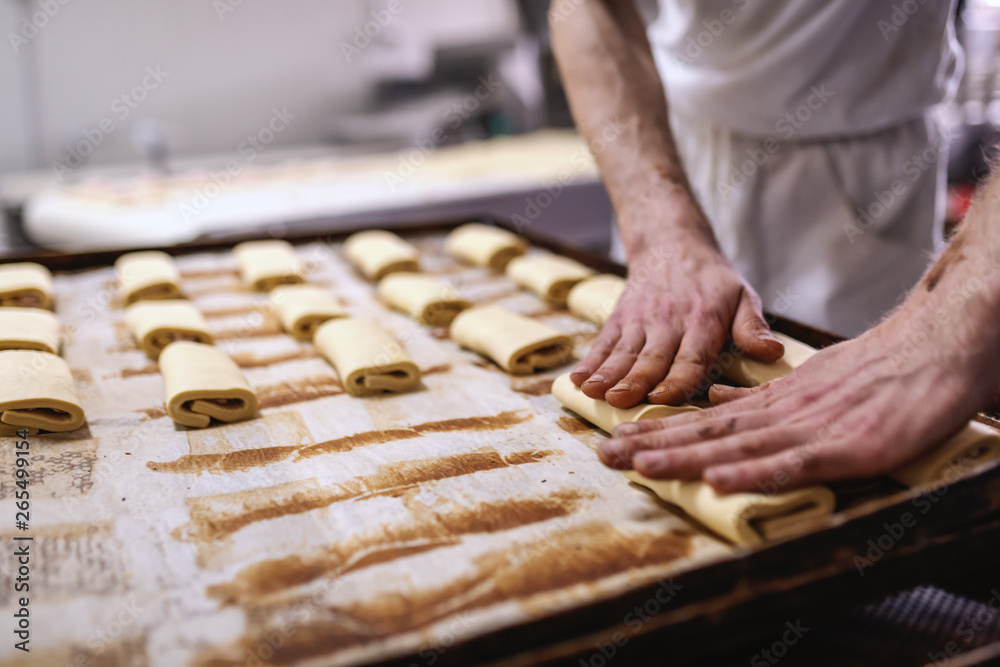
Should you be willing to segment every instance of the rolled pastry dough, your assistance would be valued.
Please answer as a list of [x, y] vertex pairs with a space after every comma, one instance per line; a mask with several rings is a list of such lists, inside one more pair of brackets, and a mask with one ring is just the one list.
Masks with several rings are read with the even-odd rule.
[[623, 473], [631, 481], [652, 491], [663, 500], [680, 508], [695, 520], [738, 545], [755, 546], [767, 541], [797, 535], [820, 523], [833, 513], [835, 506], [835, 496], [828, 488], [816, 486], [803, 488], [773, 495], [758, 493], [739, 493], [720, 495], [710, 486], [701, 481], [651, 480], [631, 470]]
[[298, 258], [292, 245], [285, 241], [275, 239], [273, 240], [247, 241], [236, 245], [233, 250], [244, 285], [253, 290], [267, 292], [279, 285], [304, 283], [304, 279]]
[[29, 307], [0, 308], [0, 350], [36, 350], [55, 354], [59, 353], [60, 324], [57, 316], [47, 310]]
[[60, 356], [46, 352], [27, 350], [0, 350], [0, 433], [9, 435], [24, 427], [31, 431], [40, 430], [58, 432], [76, 430], [85, 422], [85, 414], [75, 389], [70, 368]]
[[409, 272], [396, 272], [385, 277], [378, 283], [378, 293], [390, 306], [407, 313], [421, 323], [436, 326], [447, 326], [463, 310], [468, 308], [472, 305], [460, 296], [455, 288], [441, 279], [424, 274]]
[[30, 262], [0, 264], [0, 307], [28, 307], [52, 309], [52, 276], [47, 268], [39, 264]]
[[574, 260], [554, 254], [537, 254], [515, 258], [507, 265], [506, 274], [509, 278], [521, 286], [533, 292], [554, 306], [562, 307], [566, 305], [568, 293], [573, 286], [594, 274], [594, 271]]
[[816, 349], [780, 332], [771, 332], [784, 345], [785, 351], [783, 357], [772, 364], [768, 364], [751, 359], [745, 356], [736, 357], [733, 363], [723, 371], [724, 377], [744, 387], [754, 387], [769, 381], [783, 377], [802, 364], [818, 351]]
[[353, 234], [345, 242], [343, 248], [348, 259], [369, 280], [377, 281], [390, 273], [401, 271], [419, 272], [419, 253], [413, 246], [392, 232], [381, 230], [368, 230]]
[[610, 316], [625, 288], [626, 283], [625, 279], [613, 274], [600, 274], [586, 279], [573, 286], [568, 294], [567, 303], [569, 310], [575, 315], [598, 325], [603, 325]]
[[668, 417], [685, 412], [698, 411], [697, 407], [689, 405], [678, 406], [656, 405], [645, 403], [626, 409], [614, 408], [604, 401], [593, 399], [587, 396], [572, 381], [568, 372], [556, 378], [552, 386], [552, 394], [564, 406], [582, 417], [589, 422], [610, 433], [617, 426], [623, 423], [647, 419], [655, 419]]
[[212, 418], [225, 422], [233, 422], [253, 417], [258, 411], [258, 399], [235, 362], [226, 354], [214, 346], [191, 342], [181, 341], [169, 344], [160, 355], [159, 363], [165, 386], [167, 414], [176, 422], [189, 427], [202, 428], [209, 426]]
[[978, 465], [1000, 458], [1000, 435], [996, 430], [978, 422], [973, 421], [942, 445], [934, 449], [912, 462], [889, 474], [899, 482], [912, 487], [937, 484], [944, 482], [949, 483]]
[[184, 300], [163, 300], [159, 301], [141, 301], [126, 308], [125, 323], [138, 344], [150, 359], [157, 359], [166, 346], [176, 341], [190, 341], [207, 344], [213, 344], [213, 338], [201, 313], [191, 302]]
[[496, 306], [483, 306], [465, 310], [456, 317], [450, 328], [451, 338], [459, 344], [488, 357], [511, 374], [527, 374], [564, 364], [572, 357], [573, 345], [571, 338], [546, 325]]
[[270, 293], [271, 300], [275, 307], [276, 313], [285, 331], [299, 341], [310, 341], [320, 325], [329, 320], [347, 316], [347, 312], [327, 290], [309, 285], [287, 285], [274, 288]]
[[166, 253], [158, 251], [141, 251], [123, 254], [114, 262], [123, 302], [127, 305], [141, 300], [174, 299], [181, 298], [180, 275], [172, 257]]
[[320, 326], [314, 337], [314, 343], [335, 368], [347, 391], [354, 396], [366, 396], [391, 392], [404, 392], [415, 388], [420, 384], [421, 373], [400, 343], [390, 334], [370, 320], [348, 319], [330, 320]]
[[522, 238], [504, 229], [480, 223], [469, 223], [460, 226], [451, 231], [446, 238], [445, 249], [447, 253], [476, 266], [488, 268], [502, 272], [511, 260], [525, 253], [527, 245]]
[[[746, 493], [720, 495], [710, 486], [699, 480], [651, 480], [633, 471], [625, 471], [625, 476], [635, 483], [648, 488], [662, 499], [682, 509], [690, 516], [716, 533], [739, 545], [757, 545], [769, 539], [777, 539], [802, 532], [813, 522], [832, 513], [835, 505], [835, 495], [824, 487], [810, 487], [778, 494]], [[564, 373], [553, 382], [552, 393], [562, 405], [608, 432], [621, 423], [643, 419], [659, 418], [699, 409], [693, 406], [676, 407], [645, 404], [625, 410], [611, 407], [603, 400], [588, 398]]]

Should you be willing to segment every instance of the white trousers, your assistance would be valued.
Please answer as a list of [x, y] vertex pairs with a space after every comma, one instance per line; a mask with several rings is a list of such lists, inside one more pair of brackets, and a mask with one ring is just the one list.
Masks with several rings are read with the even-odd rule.
[[[674, 114], [671, 119], [679, 151], [697, 197], [710, 220], [723, 251], [760, 294], [766, 310], [845, 336], [855, 336], [879, 321], [914, 286], [942, 244], [947, 139], [930, 112], [923, 117], [871, 135], [796, 142], [793, 137], [748, 138]], [[611, 254], [621, 262], [625, 256], [616, 231]]]

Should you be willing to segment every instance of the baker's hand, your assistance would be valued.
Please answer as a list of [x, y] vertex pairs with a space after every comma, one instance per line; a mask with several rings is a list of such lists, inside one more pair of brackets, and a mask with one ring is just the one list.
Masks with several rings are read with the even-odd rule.
[[714, 246], [702, 241], [678, 241], [670, 246], [648, 248], [629, 259], [629, 276], [625, 290], [589, 353], [573, 370], [570, 378], [588, 397], [605, 400], [614, 407], [629, 408], [645, 400], [654, 403], [675, 405], [685, 402], [703, 386], [710, 367], [729, 337], [749, 356], [770, 363], [783, 355], [783, 346], [772, 335], [763, 317], [760, 298]]
[[[629, 423], [616, 428], [616, 437], [600, 445], [601, 461], [617, 469], [632, 468], [650, 478], [703, 479], [720, 492], [753, 491], [775, 492], [829, 480], [863, 477], [890, 472], [956, 432], [970, 419], [970, 414], [990, 393], [989, 378], [958, 354], [934, 355], [938, 350], [956, 350], [962, 347], [924, 334], [925, 329], [894, 317], [859, 338], [822, 350], [788, 376], [753, 389], [713, 387], [709, 396], [716, 407], [663, 419]], [[937, 336], [956, 336], [947, 327], [937, 327]], [[910, 340], [917, 340], [921, 345], [906, 347]]]

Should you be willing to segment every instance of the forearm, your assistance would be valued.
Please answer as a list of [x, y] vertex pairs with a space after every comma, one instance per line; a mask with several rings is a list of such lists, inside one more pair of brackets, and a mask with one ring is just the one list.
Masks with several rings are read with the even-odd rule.
[[902, 306], [889, 318], [904, 325], [905, 337], [900, 355], [917, 355], [952, 367], [961, 374], [974, 401], [991, 396], [1000, 383], [1000, 256], [1000, 177], [995, 174], [979, 194], [948, 248], [930, 268]]
[[[642, 249], [662, 245], [665, 238], [689, 238], [716, 246], [715, 238], [691, 191], [670, 130], [667, 103], [640, 16], [631, 0], [591, 0], [578, 4], [570, 0], [558, 0], [553, 4], [552, 37], [554, 51], [577, 127], [591, 146], [602, 146], [594, 153], [619, 219], [628, 257], [632, 258]], [[609, 127], [615, 136], [607, 140]]]

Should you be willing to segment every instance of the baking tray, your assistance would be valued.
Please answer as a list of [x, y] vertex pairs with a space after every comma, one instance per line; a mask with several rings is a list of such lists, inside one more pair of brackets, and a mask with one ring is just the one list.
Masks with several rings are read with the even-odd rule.
[[[374, 315], [429, 355], [417, 360], [433, 384], [461, 370], [456, 387], [484, 392], [477, 406], [503, 414], [530, 411], [533, 425], [481, 431], [460, 425], [457, 439], [437, 426], [401, 443], [361, 442], [353, 452], [334, 453], [365, 430], [355, 425], [322, 436], [331, 456], [309, 459], [319, 476], [339, 474], [342, 487], [367, 467], [385, 465], [378, 451], [406, 464], [416, 456], [396, 445], [423, 442], [440, 457], [480, 451], [476, 471], [428, 480], [428, 486], [459, 480], [441, 491], [475, 503], [498, 491], [491, 514], [473, 521], [497, 524], [491, 543], [469, 546], [481, 533], [458, 530], [460, 549], [454, 544], [409, 544], [410, 553], [372, 552], [359, 571], [390, 582], [364, 606], [351, 608], [346, 599], [365, 600], [346, 574], [330, 578], [315, 558], [318, 547], [335, 549], [371, 528], [362, 522], [336, 524], [343, 534], [330, 534], [330, 515], [357, 499], [312, 508], [329, 479], [292, 498], [315, 525], [275, 515], [246, 495], [247, 508], [273, 529], [243, 536], [217, 507], [225, 495], [301, 481], [270, 472], [283, 466], [281, 445], [258, 447], [248, 469], [243, 445], [207, 440], [238, 441], [246, 425], [219, 426], [190, 437], [156, 412], [156, 369], [129, 346], [120, 324], [121, 309], [110, 298], [110, 264], [119, 253], [47, 254], [27, 258], [56, 270], [57, 296], [76, 337], [64, 354], [94, 402], [131, 407], [125, 385], [151, 404], [139, 410], [100, 409], [84, 433], [46, 437], [55, 457], [40, 448], [43, 496], [37, 502], [42, 571], [36, 616], [38, 648], [44, 658], [69, 663], [79, 655], [111, 664], [278, 664], [580, 664], [601, 664], [613, 657], [662, 664], [666, 649], [672, 663], [697, 662], [709, 653], [763, 640], [790, 618], [820, 619], [865, 601], [917, 583], [947, 582], [960, 561], [962, 576], [992, 564], [1000, 538], [1000, 469], [995, 467], [928, 493], [916, 493], [883, 478], [835, 484], [839, 511], [826, 529], [748, 553], [697, 531], [683, 518], [598, 467], [591, 450], [604, 436], [559, 408], [545, 389], [554, 372], [516, 379], [449, 343], [444, 330], [421, 328], [376, 303], [368, 286], [338, 258], [338, 244], [351, 230], [325, 235], [289, 227], [286, 236], [308, 260], [317, 247], [333, 253], [312, 277], [346, 296], [360, 314]], [[267, 380], [261, 432], [252, 437], [278, 440], [302, 425], [285, 408], [306, 404], [322, 426], [325, 414], [360, 405], [337, 391], [334, 383], [280, 387], [294, 364], [322, 364], [303, 344], [273, 355], [259, 346], [286, 341], [268, 320], [242, 331], [225, 318], [225, 298], [256, 304], [264, 297], [207, 289], [191, 296], [220, 320], [222, 344], [238, 357], [255, 387]], [[402, 232], [433, 257], [432, 269], [500, 301], [559, 326], [572, 326], [579, 342], [593, 341], [594, 330], [503, 284], [504, 278], [450, 263], [440, 253], [442, 235], [458, 221], [429, 221]], [[179, 257], [187, 286], [234, 283], [229, 237], [166, 249]], [[620, 502], [624, 517], [611, 532], [588, 531], [557, 506], [531, 502], [575, 491], [596, 492], [605, 513]], [[407, 562], [447, 553], [425, 576], [443, 578], [429, 598], [424, 587], [407, 588]], [[385, 506], [364, 516], [375, 521], [425, 492], [420, 484], [406, 484], [398, 497], [391, 488], [373, 494]], [[819, 348], [838, 340], [829, 334], [774, 316], [773, 327]], [[527, 233], [532, 243], [574, 257], [599, 270], [622, 273], [623, 267]], [[130, 598], [146, 610], [114, 637], [92, 642], [93, 633], [117, 628], [104, 611], [127, 612]], [[572, 471], [548, 461], [545, 446], [573, 452]], [[414, 409], [447, 411], [442, 399], [416, 394], [397, 403], [425, 400]], [[456, 420], [412, 419], [405, 408], [390, 429]], [[919, 520], [897, 536], [891, 529], [907, 511]], [[198, 547], [186, 539], [198, 531], [224, 535]], [[191, 437], [217, 457], [192, 461]], [[65, 625], [68, 617], [92, 622], [81, 637]], [[606, 537], [642, 535], [642, 539], [608, 545]], [[117, 364], [114, 378], [104, 381], [104, 364]], [[480, 570], [463, 578], [464, 569], [478, 561]], [[483, 474], [514, 469], [509, 479]], [[108, 474], [93, 476], [103, 456]], [[272, 370], [260, 361], [282, 358]], [[0, 654], [4, 661], [18, 664], [16, 655]], [[89, 325], [102, 327], [87, 338]]]

